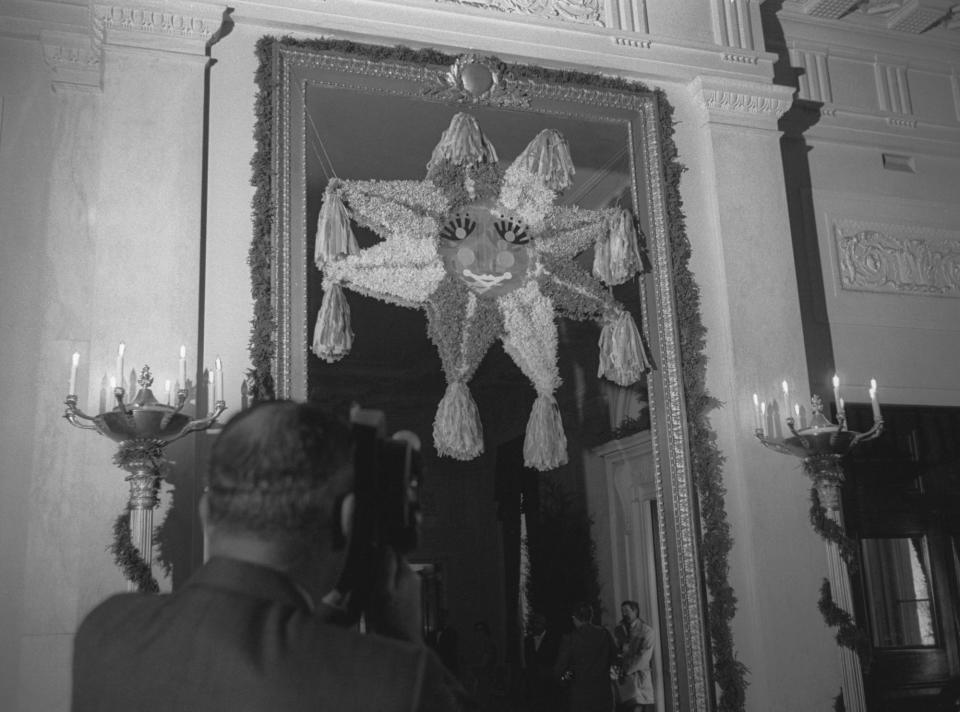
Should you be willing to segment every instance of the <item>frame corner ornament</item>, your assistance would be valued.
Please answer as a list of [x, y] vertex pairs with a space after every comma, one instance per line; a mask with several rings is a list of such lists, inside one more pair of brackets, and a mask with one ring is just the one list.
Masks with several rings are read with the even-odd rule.
[[423, 89], [423, 95], [465, 104], [482, 104], [502, 107], [521, 108], [529, 108], [530, 100], [526, 92], [514, 82], [507, 80], [507, 66], [494, 56], [480, 55], [473, 53], [467, 53], [457, 57], [456, 61], [445, 71], [437, 72], [434, 77], [434, 85]]

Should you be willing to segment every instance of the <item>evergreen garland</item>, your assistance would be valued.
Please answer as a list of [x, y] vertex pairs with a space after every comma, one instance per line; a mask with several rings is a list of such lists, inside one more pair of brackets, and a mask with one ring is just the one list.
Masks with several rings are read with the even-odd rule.
[[[838, 630], [834, 636], [838, 644], [856, 652], [860, 660], [864, 675], [868, 674], [872, 660], [872, 646], [867, 634], [856, 622], [850, 613], [842, 609], [834, 602], [829, 581], [825, 578], [821, 586], [818, 607], [827, 625]], [[810, 521], [815, 531], [825, 540], [836, 544], [840, 556], [847, 565], [850, 575], [854, 575], [859, 569], [856, 554], [856, 544], [838, 523], [828, 517], [820, 499], [818, 488], [815, 484], [811, 489]]]
[[115, 563], [121, 570], [126, 578], [137, 586], [138, 591], [144, 593], [159, 593], [159, 584], [153, 576], [150, 567], [141, 555], [132, 540], [129, 519], [130, 508], [128, 507], [115, 521], [113, 528], [114, 540], [108, 549], [113, 555]]
[[[660, 113], [664, 179], [684, 392], [688, 422], [692, 471], [699, 497], [700, 541], [704, 576], [710, 597], [707, 613], [707, 623], [712, 646], [714, 681], [720, 692], [718, 712], [742, 712], [745, 706], [746, 668], [735, 656], [731, 626], [736, 609], [736, 598], [728, 581], [728, 557], [733, 543], [724, 506], [725, 487], [722, 482], [723, 459], [706, 415], [721, 404], [705, 390], [705, 331], [700, 314], [700, 294], [689, 268], [690, 244], [686, 234], [679, 188], [680, 177], [684, 169], [677, 159], [671, 107], [663, 90], [654, 90]], [[249, 255], [254, 312], [250, 341], [252, 391], [264, 398], [275, 397], [272, 373], [276, 351], [270, 288], [271, 235], [273, 230], [272, 186], [275, 179], [272, 167], [271, 138], [273, 133], [272, 112], [278, 79], [273, 56], [280, 46], [359, 55], [371, 60], [403, 61], [450, 67], [457, 58], [434, 50], [376, 46], [326, 38], [307, 40], [265, 37], [256, 44], [258, 57], [255, 137], [256, 149], [252, 160], [254, 195], [254, 236]], [[507, 64], [506, 78], [512, 80], [536, 80], [559, 84], [571, 84], [647, 94], [651, 91], [639, 82], [599, 74]]]

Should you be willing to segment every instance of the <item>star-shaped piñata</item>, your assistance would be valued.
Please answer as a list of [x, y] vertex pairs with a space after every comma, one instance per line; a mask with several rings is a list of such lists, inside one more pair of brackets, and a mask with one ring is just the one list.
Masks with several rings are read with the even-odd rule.
[[[645, 348], [633, 318], [604, 285], [621, 284], [636, 274], [640, 264], [633, 216], [620, 208], [593, 210], [554, 205], [559, 193], [571, 185], [574, 171], [566, 141], [556, 130], [542, 130], [505, 171], [500, 168], [495, 150], [470, 114], [457, 113], [432, 154], [424, 180], [367, 181], [333, 179], [328, 185], [318, 221], [315, 264], [323, 273], [324, 296], [314, 333], [313, 353], [331, 363], [349, 354], [354, 338], [343, 288], [427, 313], [428, 332], [438, 350], [448, 386], [434, 418], [434, 444], [441, 455], [469, 461], [483, 452], [482, 423], [467, 385], [493, 342], [499, 338], [507, 352], [536, 389], [537, 396], [528, 420], [524, 448], [526, 466], [549, 471], [567, 462], [566, 439], [554, 394], [559, 385], [557, 315], [601, 323], [599, 374], [624, 387], [637, 382], [650, 367]], [[383, 241], [361, 251], [351, 229], [351, 220], [374, 231]], [[592, 245], [595, 252], [592, 276], [573, 260]]]

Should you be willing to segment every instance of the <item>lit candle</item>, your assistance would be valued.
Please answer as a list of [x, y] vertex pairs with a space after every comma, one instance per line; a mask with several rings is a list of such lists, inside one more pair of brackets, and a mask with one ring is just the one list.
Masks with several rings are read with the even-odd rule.
[[125, 343], [121, 341], [118, 347], [118, 353], [116, 362], [117, 374], [117, 380], [122, 386], [124, 383], [124, 361]]
[[68, 395], [76, 395], [76, 383], [78, 367], [80, 355], [78, 352], [74, 352], [72, 356], [72, 360], [69, 383]]
[[181, 345], [180, 349], [179, 368], [179, 389], [186, 389], [186, 350], [185, 345]]
[[801, 408], [799, 403], [795, 403], [794, 406], [796, 424], [802, 427], [802, 423], [800, 421]]
[[761, 418], [761, 411], [759, 401], [758, 394], [754, 393], [753, 396], [753, 400], [755, 420], [755, 429], [762, 429]]
[[835, 402], [837, 407], [838, 416], [843, 415], [844, 410], [843, 407], [843, 400], [840, 396], [839, 387], [839, 377], [835, 374], [833, 377], [832, 382]]
[[216, 359], [215, 364], [216, 381], [215, 394], [217, 400], [225, 400], [223, 386], [223, 376], [222, 363], [219, 355]]
[[213, 405], [215, 401], [215, 387], [214, 372], [208, 372], [208, 408], [212, 413], [213, 409]]
[[166, 404], [170, 406], [171, 398], [171, 382], [168, 378], [165, 382], [165, 386]]
[[876, 421], [881, 419], [880, 409], [877, 397], [877, 383], [875, 379], [871, 379], [870, 384], [869, 394], [871, 402], [872, 412], [874, 420]]
[[766, 420], [767, 416], [766, 411], [766, 403], [765, 401], [760, 404], [761, 412], [761, 429], [764, 436], [766, 435]]
[[783, 406], [783, 412], [786, 417], [790, 417], [790, 408], [788, 383], [785, 379], [782, 383], [782, 388], [784, 401]]

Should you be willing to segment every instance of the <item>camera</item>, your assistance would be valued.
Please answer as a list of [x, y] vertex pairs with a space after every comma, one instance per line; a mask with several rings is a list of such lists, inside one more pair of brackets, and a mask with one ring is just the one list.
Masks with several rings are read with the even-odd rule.
[[355, 408], [351, 410], [354, 473], [353, 496], [353, 526], [349, 539], [335, 538], [336, 548], [347, 547], [346, 558], [336, 590], [346, 597], [350, 622], [360, 616], [374, 587], [373, 577], [386, 549], [391, 549], [399, 555], [405, 555], [417, 547], [419, 539], [420, 511], [419, 494], [422, 472], [419, 437], [408, 431], [401, 431], [388, 438], [386, 434], [386, 421], [383, 411]]
[[374, 549], [389, 547], [399, 554], [407, 554], [418, 545], [420, 517], [419, 490], [422, 473], [419, 438], [410, 431], [400, 431], [387, 439], [386, 434], [386, 420], [383, 411], [354, 408], [351, 414], [354, 455], [354, 492], [355, 500], [353, 540]]

